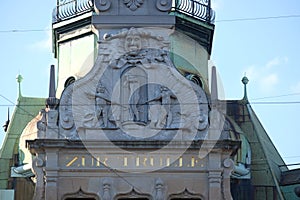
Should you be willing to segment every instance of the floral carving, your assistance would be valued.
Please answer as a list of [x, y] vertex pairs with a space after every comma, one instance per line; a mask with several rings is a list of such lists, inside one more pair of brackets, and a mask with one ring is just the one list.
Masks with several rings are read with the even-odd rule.
[[131, 10], [134, 11], [138, 8], [143, 4], [144, 0], [123, 0], [124, 4]]

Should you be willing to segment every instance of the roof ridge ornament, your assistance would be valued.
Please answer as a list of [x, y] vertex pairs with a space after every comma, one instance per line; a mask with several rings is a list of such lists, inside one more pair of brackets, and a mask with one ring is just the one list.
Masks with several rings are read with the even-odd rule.
[[19, 97], [22, 97], [21, 88], [21, 83], [23, 79], [22, 75], [20, 73], [16, 78], [16, 79], [18, 83], [19, 95], [18, 93]]
[[247, 92], [247, 86], [246, 85], [248, 84], [249, 80], [246, 76], [246, 74], [245, 74], [241, 81], [242, 81], [242, 82], [244, 85], [244, 96], [242, 100], [248, 101]]

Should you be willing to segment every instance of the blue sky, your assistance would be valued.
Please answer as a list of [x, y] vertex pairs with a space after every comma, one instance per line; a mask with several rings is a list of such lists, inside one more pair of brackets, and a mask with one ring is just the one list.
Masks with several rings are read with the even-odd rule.
[[[224, 21], [225, 20], [300, 15], [300, 0], [281, 1], [277, 0], [254, 0], [250, 1], [232, 0], [214, 0], [213, 5], [216, 11], [215, 33], [211, 58], [219, 71], [225, 90], [225, 99], [240, 99], [243, 95], [243, 87], [241, 80], [245, 73], [249, 79], [248, 90], [248, 96], [254, 109], [275, 145], [287, 164], [292, 163], [300, 163], [300, 153], [297, 149], [300, 140], [300, 136], [298, 128], [300, 107], [300, 103], [274, 104], [258, 104], [262, 102], [300, 102], [300, 96], [300, 38], [300, 17], [286, 17], [267, 19]], [[24, 78], [22, 85], [22, 96], [47, 97], [48, 93], [48, 82], [49, 66], [56, 63], [51, 50], [51, 32], [46, 30], [51, 28], [52, 10], [55, 6], [56, 0], [40, 2], [29, 0], [16, 2], [5, 1], [1, 3], [0, 10], [1, 23], [0, 30], [0, 56], [1, 60], [0, 107], [0, 122], [5, 123], [8, 104], [12, 113], [14, 106], [2, 96], [16, 103], [18, 90], [15, 77], [20, 72]], [[0, 133], [0, 141], [2, 141], [5, 134], [1, 128]], [[26, 32], [14, 32], [10, 30], [34, 30]]]

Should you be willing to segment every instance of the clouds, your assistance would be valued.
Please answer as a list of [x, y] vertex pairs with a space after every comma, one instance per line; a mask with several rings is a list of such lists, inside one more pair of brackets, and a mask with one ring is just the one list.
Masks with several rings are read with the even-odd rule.
[[258, 90], [258, 92], [265, 94], [271, 94], [277, 87], [280, 82], [280, 70], [282, 69], [282, 65], [284, 65], [288, 62], [288, 58], [286, 57], [276, 57], [268, 61], [263, 65], [254, 65], [247, 67], [245, 71], [247, 76], [251, 82], [254, 88]]

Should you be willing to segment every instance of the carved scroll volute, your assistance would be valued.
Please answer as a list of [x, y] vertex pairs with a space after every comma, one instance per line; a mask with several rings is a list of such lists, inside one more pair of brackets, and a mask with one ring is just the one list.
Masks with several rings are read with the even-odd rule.
[[95, 4], [96, 8], [100, 11], [108, 11], [106, 10], [110, 9], [111, 5], [111, 0], [95, 0]]
[[44, 177], [45, 176], [43, 166], [44, 168], [45, 163], [44, 158], [45, 160], [45, 155], [41, 154], [39, 154], [33, 161], [32, 165], [34, 174], [35, 174], [36, 184], [35, 191], [33, 199], [36, 200], [44, 199], [45, 188], [45, 184]]
[[230, 158], [226, 158], [223, 162], [224, 169], [223, 176], [222, 192], [225, 200], [230, 200], [232, 199], [230, 189], [230, 175], [234, 167], [234, 162]]
[[170, 11], [172, 7], [172, 0], [157, 0], [156, 2], [156, 6], [158, 10], [163, 11]]
[[60, 101], [61, 101], [59, 116], [60, 125], [63, 129], [67, 130], [71, 129], [74, 125], [74, 121], [72, 111], [72, 97], [73, 87], [71, 84], [70, 86], [66, 88], [62, 96]]

